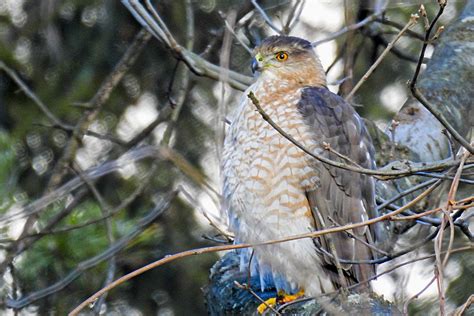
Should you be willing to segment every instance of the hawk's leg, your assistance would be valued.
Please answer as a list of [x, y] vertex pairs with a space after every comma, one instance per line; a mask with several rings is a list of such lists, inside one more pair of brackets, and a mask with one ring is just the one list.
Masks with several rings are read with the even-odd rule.
[[277, 296], [266, 300], [266, 301], [258, 306], [257, 310], [259, 314], [263, 314], [269, 307], [277, 307], [287, 303], [291, 302], [300, 298], [305, 295], [304, 294], [304, 290], [300, 290], [300, 291], [294, 294], [288, 294], [283, 291], [284, 290], [280, 290], [277, 295]]

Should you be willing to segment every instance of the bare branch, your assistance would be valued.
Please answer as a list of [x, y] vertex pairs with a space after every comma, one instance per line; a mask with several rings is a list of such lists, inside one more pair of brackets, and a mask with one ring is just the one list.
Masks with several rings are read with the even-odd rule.
[[414, 97], [442, 124], [448, 131], [453, 137], [456, 140], [472, 154], [474, 154], [474, 148], [465, 138], [460, 135], [442, 114], [442, 113], [435, 108], [424, 96], [421, 92], [416, 86], [417, 80], [421, 70], [421, 67], [426, 50], [426, 49], [430, 42], [430, 35], [435, 25], [439, 18], [443, 13], [447, 3], [447, 1], [443, 1], [445, 2], [440, 3], [438, 13], [429, 26], [429, 27], [425, 33], [424, 42], [420, 54], [419, 60], [417, 65], [412, 79], [410, 83], [410, 89]]
[[168, 194], [145, 216], [137, 223], [133, 231], [128, 234], [117, 241], [104, 251], [97, 255], [78, 264], [75, 269], [68, 273], [68, 275], [61, 280], [46, 288], [32, 293], [17, 300], [7, 299], [6, 305], [10, 308], [19, 309], [24, 307], [42, 298], [46, 297], [63, 289], [78, 277], [85, 271], [110, 258], [117, 254], [121, 250], [132, 240], [140, 234], [147, 227], [154, 222], [156, 218], [162, 214], [167, 208], [178, 192], [176, 191]]
[[413, 13], [410, 18], [409, 22], [408, 22], [391, 42], [390, 42], [382, 53], [363, 76], [356, 85], [345, 98], [346, 100], [350, 100], [360, 87], [368, 78], [375, 70], [377, 67], [392, 48], [395, 43], [399, 40], [406, 30], [416, 24], [419, 16]]
[[[176, 125], [185, 101], [190, 89], [190, 76], [189, 71], [186, 67], [185, 69], [179, 68], [179, 64], [177, 64], [175, 74], [172, 79], [170, 83], [170, 91], [171, 89], [177, 74], [180, 76], [181, 81], [177, 95], [176, 101], [174, 102], [170, 120], [169, 119], [168, 125], [164, 133], [161, 143], [164, 146], [169, 146], [172, 134], [175, 129]], [[194, 36], [195, 31], [194, 26], [194, 13], [192, 9], [192, 4], [190, 0], [186, 0], [185, 4], [186, 4], [185, 11], [187, 23], [186, 34], [186, 49], [192, 50], [194, 46]], [[157, 15], [155, 10], [155, 14]]]
[[91, 110], [85, 112], [76, 125], [71, 138], [62, 155], [56, 164], [49, 182], [47, 186], [48, 190], [57, 186], [62, 180], [65, 174], [65, 168], [72, 160], [78, 148], [80, 140], [88, 127], [97, 116], [113, 90], [134, 63], [151, 37], [145, 30], [141, 30], [135, 37], [133, 43], [129, 46], [127, 50], [115, 67], [102, 84], [96, 93], [89, 102]]
[[[76, 165], [72, 167], [73, 171], [77, 173], [92, 193], [95, 198], [99, 204], [103, 217], [105, 217], [104, 224], [105, 224], [106, 234], [109, 245], [110, 248], [115, 240], [113, 233], [113, 229], [110, 215], [112, 211], [110, 207], [98, 190], [94, 183], [88, 180], [83, 174], [83, 170], [78, 166]], [[106, 285], [113, 281], [116, 269], [116, 259], [114, 255], [108, 259], [106, 277], [103, 284]], [[94, 307], [95, 312], [98, 313], [100, 310], [102, 305], [105, 301], [107, 295], [104, 295], [97, 301]]]
[[259, 296], [253, 290], [248, 284], [240, 284], [239, 282], [235, 281], [234, 280], [234, 284], [239, 288], [243, 289], [247, 291], [258, 300], [263, 304], [277, 315], [281, 316], [282, 314], [275, 310], [273, 306], [270, 305]]
[[[138, 196], [145, 190], [153, 176], [154, 176], [157, 169], [157, 165], [155, 163], [150, 169], [145, 177], [139, 182], [139, 186], [116, 207], [110, 211], [107, 215], [79, 224], [72, 226], [65, 227], [53, 230], [52, 228], [44, 229], [40, 232], [24, 236], [23, 238], [30, 238], [34, 237], [41, 236], [64, 233], [79, 229], [87, 226], [99, 223], [107, 219], [112, 217], [121, 211], [137, 199]], [[47, 225], [47, 227], [52, 227], [55, 225]], [[83, 174], [84, 179], [88, 177]]]
[[289, 35], [291, 31], [296, 25], [299, 21], [299, 19], [303, 11], [303, 9], [305, 5], [305, 0], [297, 0], [295, 5], [293, 7], [288, 17], [288, 18], [287, 22], [283, 28], [284, 33]]
[[[400, 30], [405, 26], [403, 25], [398, 23], [387, 19], [385, 16], [381, 16], [381, 17], [376, 19], [375, 21], [380, 23], [394, 27], [399, 30]], [[423, 35], [411, 30], [407, 30], [406, 33], [408, 35], [415, 38], [420, 39], [418, 40], [424, 41], [424, 37]]]
[[[419, 213], [414, 214], [401, 217], [394, 217], [389, 220], [393, 221], [396, 221], [411, 220], [430, 215], [434, 214], [443, 210], [443, 208], [439, 207], [434, 209], [433, 209]], [[467, 209], [473, 206], [474, 206], [473, 204], [465, 204], [474, 201], [474, 196], [472, 196], [465, 199], [459, 201], [455, 201], [453, 206], [452, 204], [452, 209]]]
[[190, 69], [196, 75], [208, 77], [215, 80], [219, 80], [220, 74], [224, 71], [228, 73], [228, 84], [237, 89], [243, 91], [253, 82], [253, 78], [230, 70], [224, 70], [220, 67], [207, 61], [198, 55], [179, 45], [167, 28], [166, 25], [155, 10], [152, 10], [152, 14], [137, 0], [122, 0], [122, 4], [128, 9], [137, 20], [144, 27], [160, 41], [163, 43], [172, 51], [176, 58], [182, 60]]
[[[6, 213], [9, 215], [0, 216], [0, 222], [6, 225], [17, 219], [32, 215], [37, 213], [52, 203], [62, 199], [68, 194], [82, 185], [83, 183], [79, 177], [75, 177], [57, 189], [48, 193], [42, 197], [27, 205], [19, 208], [12, 212]], [[146, 158], [159, 156], [159, 148], [152, 146], [144, 146], [128, 152], [124, 154], [119, 158], [115, 160], [107, 162], [99, 166], [91, 168], [85, 171], [84, 174], [88, 179], [93, 180], [110, 173], [118, 170], [134, 162], [142, 160]]]
[[269, 17], [266, 13], [256, 1], [257, 0], [251, 0], [251, 2], [252, 4], [262, 17], [268, 26], [273, 29], [273, 30], [279, 34], [283, 34], [283, 31], [279, 29], [279, 28], [275, 26]]
[[382, 10], [380, 10], [368, 16], [364, 19], [358, 23], [347, 26], [340, 30], [321, 40], [316, 41], [311, 43], [313, 47], [315, 47], [320, 45], [329, 41], [331, 41], [347, 33], [358, 29], [363, 27], [368, 24], [374, 21], [380, 16], [382, 15]]
[[66, 124], [64, 123], [52, 113], [49, 109], [39, 98], [20, 78], [13, 69], [7, 66], [4, 62], [0, 60], [0, 69], [3, 69], [7, 74], [21, 89], [40, 109], [53, 124], [62, 128], [65, 128]]
[[418, 298], [422, 293], [426, 291], [429, 286], [436, 280], [436, 276], [435, 276], [418, 292], [407, 300], [405, 302], [403, 307], [403, 311], [404, 315], [408, 315], [408, 306], [411, 301]]
[[469, 297], [463, 305], [458, 308], [454, 311], [453, 316], [460, 316], [465, 315], [465, 311], [467, 311], [469, 307], [473, 304], [474, 304], [474, 294], [473, 294], [469, 296]]

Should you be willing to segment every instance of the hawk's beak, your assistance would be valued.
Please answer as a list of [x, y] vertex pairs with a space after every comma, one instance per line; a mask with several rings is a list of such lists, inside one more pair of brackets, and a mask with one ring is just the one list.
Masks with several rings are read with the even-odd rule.
[[252, 72], [253, 73], [255, 73], [257, 71], [261, 71], [263, 67], [264, 66], [260, 63], [263, 61], [263, 57], [259, 52], [252, 60], [251, 66]]
[[255, 72], [260, 70], [260, 66], [256, 58], [253, 58], [252, 61], [251, 65], [252, 73], [256, 73]]

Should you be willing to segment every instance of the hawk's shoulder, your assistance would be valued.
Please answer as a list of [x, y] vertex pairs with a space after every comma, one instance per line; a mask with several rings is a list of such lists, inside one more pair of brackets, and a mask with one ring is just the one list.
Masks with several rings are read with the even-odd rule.
[[333, 93], [324, 87], [306, 87], [301, 90], [301, 97], [297, 106], [300, 112], [308, 125], [310, 125], [317, 138], [330, 144], [332, 148], [341, 153], [352, 158], [360, 165], [367, 168], [374, 168], [374, 150], [372, 142], [361, 117], [357, 113], [352, 106], [341, 97]]

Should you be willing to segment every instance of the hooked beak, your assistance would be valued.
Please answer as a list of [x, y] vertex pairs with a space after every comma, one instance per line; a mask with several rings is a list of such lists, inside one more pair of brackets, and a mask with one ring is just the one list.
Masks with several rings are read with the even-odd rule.
[[253, 58], [252, 60], [251, 67], [252, 73], [256, 73], [255, 72], [260, 70], [260, 67], [258, 62], [256, 58]]
[[256, 71], [261, 71], [263, 67], [261, 63], [263, 60], [263, 58], [259, 52], [252, 60], [251, 66], [252, 72], [253, 73], [258, 72]]

